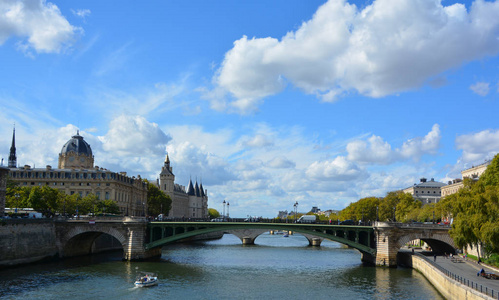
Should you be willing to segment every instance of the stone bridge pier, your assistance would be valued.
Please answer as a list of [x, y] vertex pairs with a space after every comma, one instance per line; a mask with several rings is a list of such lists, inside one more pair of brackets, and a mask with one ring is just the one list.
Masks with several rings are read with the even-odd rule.
[[230, 230], [226, 231], [227, 233], [232, 234], [236, 236], [241, 240], [243, 245], [253, 245], [257, 237], [262, 234], [269, 231], [268, 229], [233, 229], [235, 230]]
[[320, 246], [324, 238], [318, 237], [316, 236], [303, 233], [301, 233], [302, 235], [306, 237], [308, 241], [310, 246]]
[[455, 253], [456, 247], [448, 232], [448, 228], [437, 226], [429, 226], [425, 227], [417, 226], [412, 226], [411, 224], [391, 223], [378, 222], [375, 226], [375, 234], [377, 247], [375, 264], [379, 266], [396, 267], [397, 265], [397, 254], [401, 248], [405, 246], [410, 241], [418, 239], [422, 240], [428, 244], [432, 249], [432, 251], [438, 254], [443, 253]]

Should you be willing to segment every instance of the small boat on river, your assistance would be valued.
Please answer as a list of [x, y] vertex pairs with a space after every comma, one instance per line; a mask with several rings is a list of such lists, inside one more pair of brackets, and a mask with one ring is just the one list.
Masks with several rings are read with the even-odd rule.
[[135, 286], [138, 287], [148, 287], [153, 286], [158, 284], [158, 277], [153, 274], [147, 273], [138, 277], [135, 282]]

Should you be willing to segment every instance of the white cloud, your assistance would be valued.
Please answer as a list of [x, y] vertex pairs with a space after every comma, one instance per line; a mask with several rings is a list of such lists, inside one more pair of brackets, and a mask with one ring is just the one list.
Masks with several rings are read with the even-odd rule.
[[488, 82], [478, 82], [470, 86], [470, 89], [475, 93], [481, 96], [487, 96], [490, 90], [490, 87]]
[[248, 137], [242, 138], [242, 142], [244, 146], [258, 148], [269, 147], [273, 146], [274, 142], [264, 135], [260, 134], [257, 134], [256, 136], [249, 138]]
[[490, 159], [494, 157], [495, 154], [499, 153], [499, 130], [485, 130], [480, 132], [463, 135], [457, 137], [455, 142], [457, 148], [463, 151], [462, 157], [463, 163], [478, 163], [482, 162], [486, 159]]
[[390, 144], [384, 141], [381, 137], [373, 135], [367, 141], [359, 140], [353, 141], [347, 144], [348, 159], [360, 163], [389, 164], [399, 160], [411, 159], [418, 161], [424, 154], [436, 154], [440, 144], [441, 135], [439, 125], [435, 124], [427, 135], [423, 137], [417, 137], [404, 142], [400, 148], [393, 150]]
[[358, 162], [367, 163], [371, 163], [388, 164], [396, 159], [396, 154], [392, 151], [391, 146], [380, 137], [373, 135], [367, 141], [359, 140], [348, 143], [347, 147], [348, 157], [349, 160]]
[[271, 168], [281, 169], [292, 168], [293, 168], [297, 165], [292, 161], [291, 161], [284, 157], [275, 157], [266, 164]]
[[151, 123], [141, 116], [130, 116], [122, 115], [110, 121], [109, 130], [105, 136], [100, 136], [99, 140], [103, 143], [103, 150], [120, 155], [144, 156], [151, 155], [164, 155], [166, 150], [166, 145], [172, 139], [162, 131], [157, 124]]
[[[231, 167], [225, 159], [207, 151], [204, 147], [198, 147], [184, 139], [181, 139], [168, 146], [168, 152], [171, 158], [173, 168], [179, 183], [185, 185], [187, 184], [187, 179], [191, 178], [203, 183], [207, 187], [211, 185], [224, 185], [227, 181], [236, 179]], [[183, 184], [182, 181], [186, 182]]]
[[403, 158], [411, 158], [418, 161], [420, 157], [425, 154], [436, 154], [440, 144], [441, 136], [439, 125], [435, 124], [430, 132], [423, 138], [419, 137], [409, 140], [404, 143], [399, 151]]
[[91, 14], [91, 11], [88, 9], [79, 9], [75, 10], [71, 9], [71, 11], [74, 15], [84, 19]]
[[307, 176], [309, 176], [314, 179], [327, 181], [331, 180], [340, 181], [351, 181], [359, 178], [365, 175], [364, 171], [352, 162], [348, 161], [345, 157], [339, 156], [331, 161], [317, 161], [311, 164], [306, 171]]
[[308, 93], [316, 95], [326, 101], [333, 101], [340, 95], [352, 91], [371, 97], [380, 97], [417, 88], [449, 69], [488, 55], [496, 55], [499, 51], [499, 41], [496, 34], [499, 29], [499, 2], [475, 1], [468, 12], [463, 4], [444, 6], [438, 0], [377, 0], [361, 10], [343, 0], [330, 0], [319, 8], [311, 20], [305, 22], [295, 31], [287, 34], [279, 40], [271, 37], [249, 39], [245, 36], [234, 42], [234, 47], [226, 53], [224, 60], [214, 78], [215, 90], [220, 88], [226, 91], [233, 97], [234, 101], [216, 99], [218, 109], [233, 109], [242, 113], [254, 111], [264, 98], [282, 91], [288, 82]]
[[33, 55], [29, 52], [32, 47], [37, 53], [59, 53], [71, 45], [75, 39], [77, 32], [82, 32], [82, 29], [71, 25], [61, 13], [59, 9], [55, 4], [41, 0], [20, 1], [10, 0], [5, 0], [0, 2], [0, 45], [4, 43], [9, 37], [14, 36], [27, 39], [18, 43], [18, 48], [24, 51], [29, 55]]

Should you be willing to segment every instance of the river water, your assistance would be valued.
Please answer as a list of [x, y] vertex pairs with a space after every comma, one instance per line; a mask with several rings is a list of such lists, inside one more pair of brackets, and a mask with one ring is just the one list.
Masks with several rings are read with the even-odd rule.
[[[256, 239], [256, 245], [243, 246], [238, 238], [232, 235], [224, 235], [223, 239], [206, 242], [171, 245], [163, 248], [161, 259], [148, 262], [121, 262], [121, 253], [110, 253], [0, 270], [0, 299], [197, 299], [443, 299], [427, 280], [415, 270], [403, 268], [390, 269], [362, 266], [360, 259], [360, 253], [335, 242], [324, 241], [320, 247], [310, 247], [305, 237], [298, 235], [289, 236], [264, 234]], [[156, 272], [160, 280], [158, 286], [147, 288], [134, 288], [134, 279], [139, 271]]]

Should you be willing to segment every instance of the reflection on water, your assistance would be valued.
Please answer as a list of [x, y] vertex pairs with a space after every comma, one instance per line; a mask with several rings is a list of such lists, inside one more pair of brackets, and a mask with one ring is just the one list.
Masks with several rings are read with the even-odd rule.
[[[106, 254], [65, 260], [60, 262], [39, 264], [0, 271], [0, 296], [4, 299], [52, 299], [60, 297], [79, 299], [136, 299], [140, 298], [207, 299], [273, 299], [277, 298], [296, 299], [342, 298], [347, 299], [443, 299], [417, 271], [402, 268], [388, 269], [362, 266], [359, 252], [330, 241], [324, 241], [321, 247], [308, 247], [308, 241], [302, 236], [296, 235], [286, 238], [281, 235], [264, 234], [256, 239], [256, 245], [243, 246], [238, 238], [232, 235], [226, 235], [220, 240], [190, 244], [177, 244], [164, 247], [162, 258], [146, 262], [121, 262], [121, 253]], [[134, 288], [133, 282], [138, 271], [156, 272], [160, 280], [159, 285], [151, 288]]]

